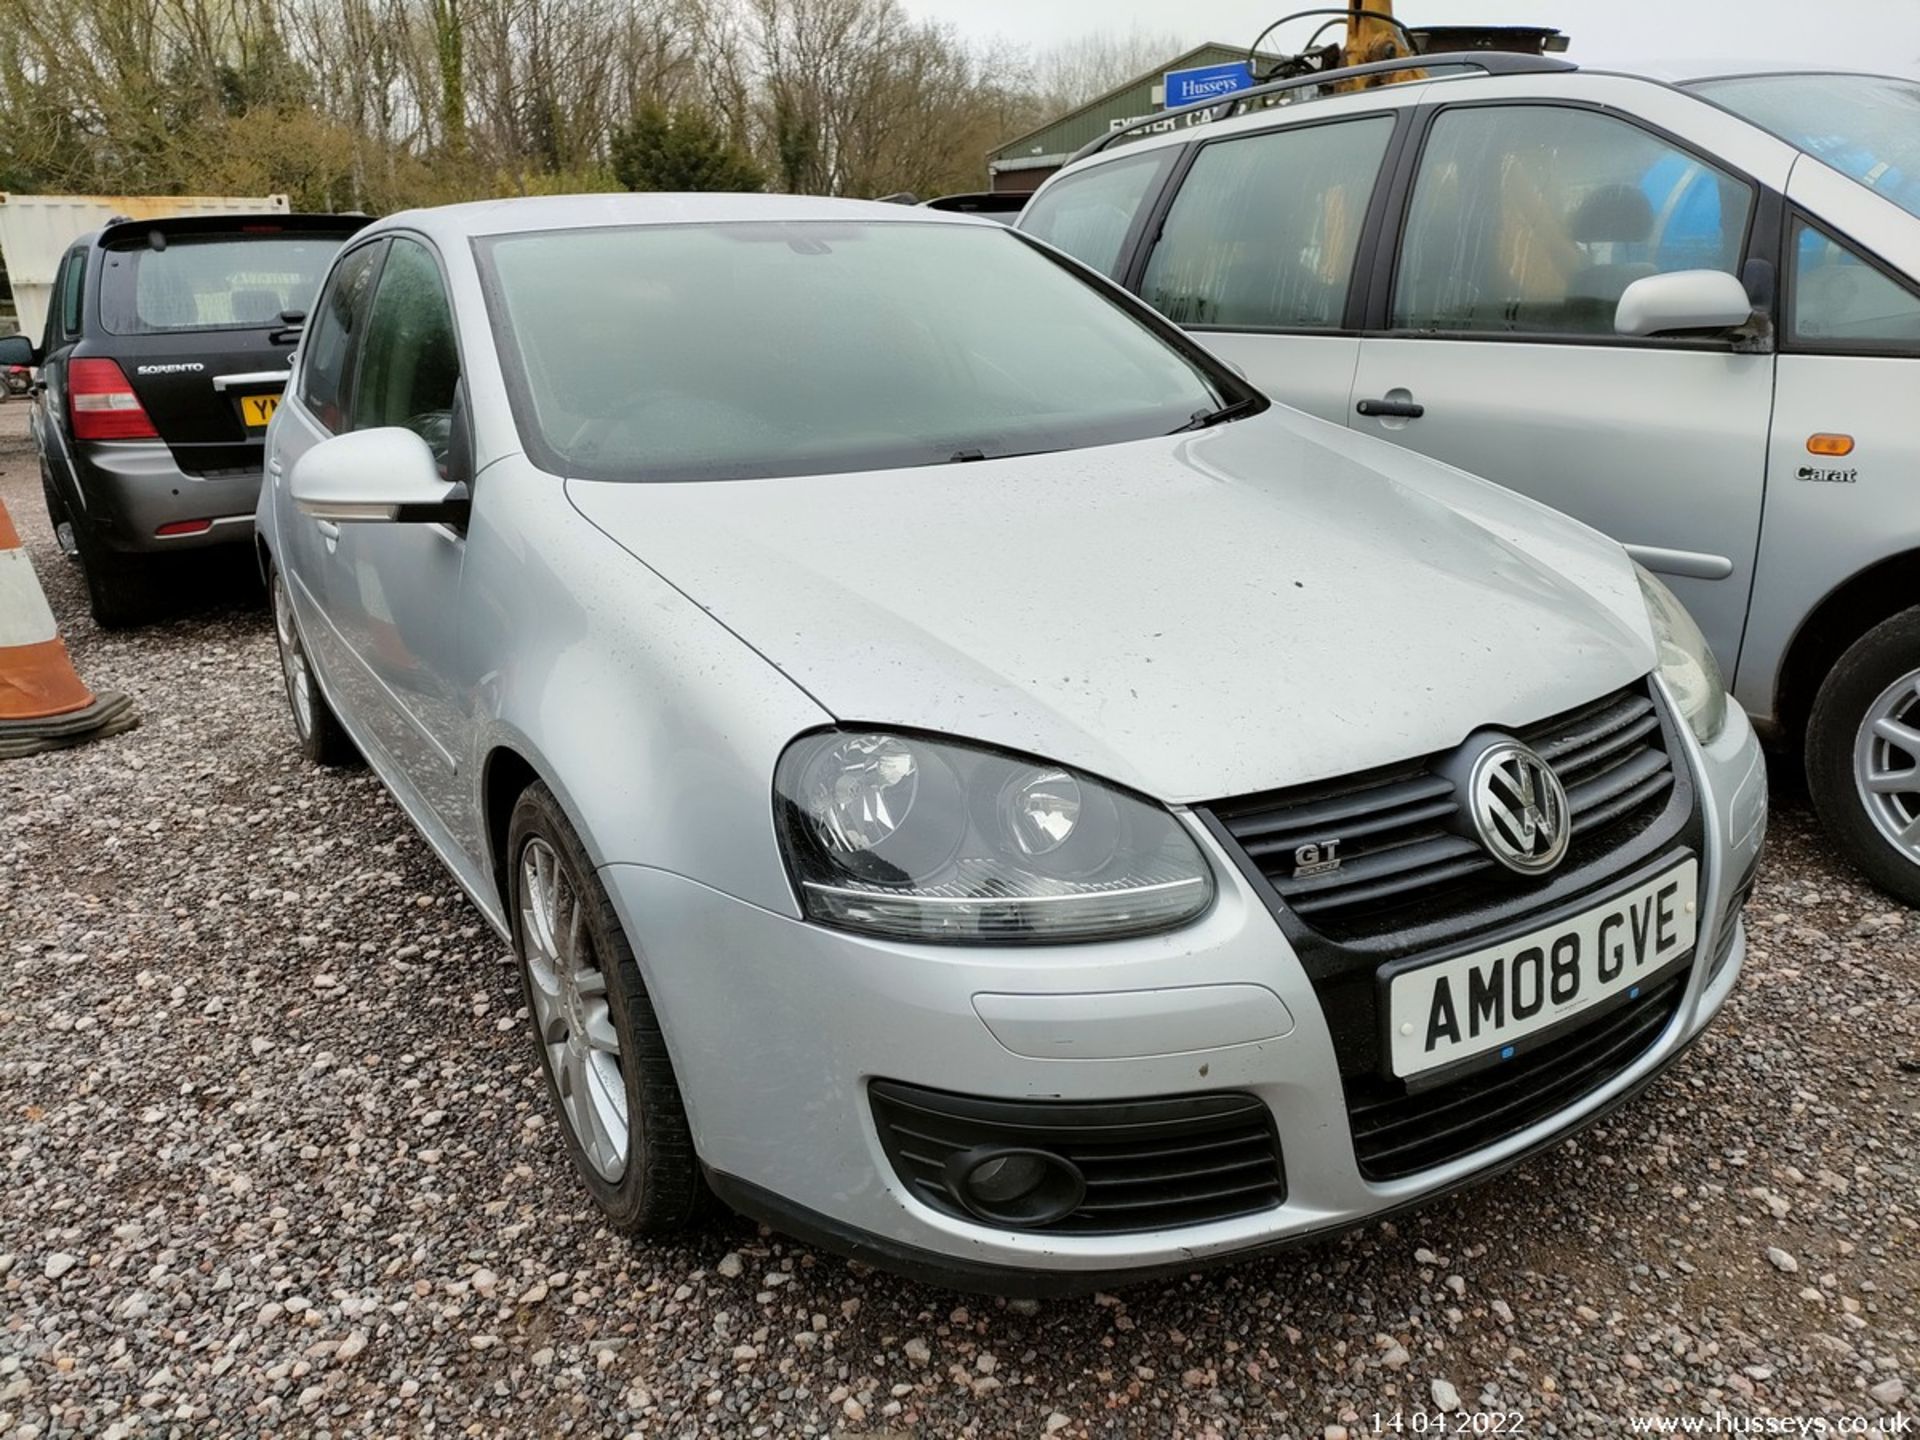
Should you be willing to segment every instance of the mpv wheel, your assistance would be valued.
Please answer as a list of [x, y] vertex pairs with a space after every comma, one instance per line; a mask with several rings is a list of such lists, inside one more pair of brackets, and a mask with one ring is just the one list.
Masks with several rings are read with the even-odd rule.
[[540, 1063], [561, 1120], [567, 1150], [598, 1206], [620, 1227], [639, 1234], [681, 1228], [699, 1212], [705, 1189], [673, 1071], [650, 998], [607, 894], [578, 840], [546, 786], [537, 783], [520, 796], [509, 823], [511, 924]]
[[1920, 607], [1896, 615], [1868, 632], [1842, 655], [1820, 688], [1808, 723], [1805, 765], [1814, 807], [1848, 859], [1879, 886], [1908, 904], [1920, 904]]
[[351, 764], [358, 759], [357, 752], [323, 696], [313, 674], [296, 623], [284, 577], [275, 565], [270, 572], [269, 591], [277, 647], [293, 724], [303, 756], [313, 763], [329, 767]]

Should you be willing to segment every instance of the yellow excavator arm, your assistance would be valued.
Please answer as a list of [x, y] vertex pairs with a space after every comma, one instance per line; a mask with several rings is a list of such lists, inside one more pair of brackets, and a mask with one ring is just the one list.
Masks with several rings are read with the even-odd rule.
[[[1413, 53], [1404, 30], [1394, 23], [1391, 0], [1349, 0], [1346, 35], [1341, 52], [1342, 67], [1405, 57]], [[1342, 92], [1425, 78], [1424, 70], [1411, 69], [1380, 74], [1360, 76], [1334, 82], [1328, 87], [1333, 91]]]

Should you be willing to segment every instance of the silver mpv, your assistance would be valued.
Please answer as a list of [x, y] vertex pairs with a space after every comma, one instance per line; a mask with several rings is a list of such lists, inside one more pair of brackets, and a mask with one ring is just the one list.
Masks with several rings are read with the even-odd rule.
[[1723, 1005], [1743, 963], [1741, 911], [1765, 825], [1765, 776], [1750, 725], [1721, 689], [1699, 632], [1665, 589], [1587, 527], [1444, 466], [1269, 402], [1147, 307], [999, 224], [901, 207], [781, 197], [610, 196], [509, 201], [397, 215], [358, 235], [333, 265], [272, 428], [257, 527], [297, 735], [316, 762], [363, 754], [520, 961], [536, 1047], [582, 1180], [615, 1224], [650, 1232], [685, 1222], [706, 1195], [856, 1257], [970, 1288], [1062, 1290], [1174, 1270], [1331, 1231], [1487, 1175], [1595, 1120], [1672, 1063]]
[[1735, 73], [1696, 66], [1667, 79], [1586, 71], [1547, 56], [1426, 57], [1397, 84], [1316, 98], [1317, 76], [1238, 104], [1266, 106], [1229, 119], [1201, 106], [1108, 137], [1041, 187], [1018, 224], [1132, 288], [1283, 402], [1501, 483], [1599, 527], [1670, 585], [1701, 626], [1736, 697], [1762, 731], [1803, 752], [1810, 794], [1828, 831], [1862, 872], [1908, 903], [1920, 901], [1920, 422], [1920, 81], [1863, 74]]

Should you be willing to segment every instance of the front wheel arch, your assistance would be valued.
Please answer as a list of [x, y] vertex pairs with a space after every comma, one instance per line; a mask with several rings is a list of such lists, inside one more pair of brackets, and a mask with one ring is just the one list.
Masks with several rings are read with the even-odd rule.
[[506, 745], [498, 745], [485, 756], [481, 768], [480, 799], [483, 841], [486, 847], [485, 865], [503, 916], [511, 916], [509, 833], [514, 808], [523, 792], [543, 779], [535, 766], [520, 752]]

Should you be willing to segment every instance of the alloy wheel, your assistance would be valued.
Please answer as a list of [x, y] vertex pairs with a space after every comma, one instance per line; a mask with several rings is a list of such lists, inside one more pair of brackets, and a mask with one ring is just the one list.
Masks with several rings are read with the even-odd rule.
[[1880, 834], [1908, 861], [1920, 865], [1920, 670], [1909, 672], [1884, 689], [1868, 707], [1857, 733], [1854, 750], [1855, 781], [1863, 805]]
[[608, 1182], [617, 1182], [626, 1167], [629, 1144], [629, 1113], [619, 1038], [612, 1021], [606, 975], [600, 967], [588, 930], [582, 901], [552, 846], [536, 835], [523, 846], [518, 867], [519, 906], [533, 1022], [546, 1055], [567, 1123], [594, 1171]]

